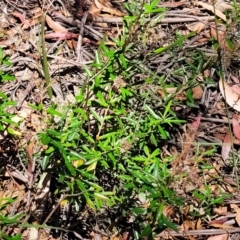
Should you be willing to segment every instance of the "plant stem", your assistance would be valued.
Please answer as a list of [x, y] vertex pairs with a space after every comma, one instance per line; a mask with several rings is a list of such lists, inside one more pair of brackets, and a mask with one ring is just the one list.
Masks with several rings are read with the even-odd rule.
[[51, 79], [50, 81], [50, 76], [48, 67], [47, 56], [45, 46], [45, 42], [44, 29], [45, 25], [46, 13], [43, 13], [41, 25], [41, 29], [42, 51], [42, 63], [44, 75], [47, 87], [47, 90], [49, 98], [52, 99], [53, 94], [51, 84], [50, 86]]

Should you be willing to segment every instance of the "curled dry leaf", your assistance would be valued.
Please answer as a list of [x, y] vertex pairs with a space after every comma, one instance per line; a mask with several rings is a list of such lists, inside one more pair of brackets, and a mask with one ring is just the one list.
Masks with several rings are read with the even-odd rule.
[[231, 136], [229, 132], [227, 132], [224, 139], [222, 148], [221, 153], [221, 155], [224, 161], [228, 158], [232, 145], [232, 141]]
[[23, 25], [24, 26], [21, 28], [26, 29], [31, 26], [30, 25], [30, 24], [28, 20], [26, 20], [24, 15], [18, 12], [13, 12], [12, 15], [13, 15], [20, 19], [20, 20]]
[[107, 4], [108, 2], [106, 1], [94, 0], [94, 2], [97, 8], [104, 12], [114, 15], [122, 17], [126, 15], [126, 14], [118, 10], [111, 7], [111, 5]]
[[228, 210], [227, 206], [219, 206], [213, 209], [213, 213], [217, 214], [218, 215], [226, 215], [226, 214]]
[[217, 16], [223, 20], [226, 21], [226, 15], [221, 12], [220, 10], [216, 9], [217, 8], [206, 3], [200, 1], [196, 1], [198, 2], [195, 2], [195, 5], [201, 6], [207, 10], [211, 11], [213, 13], [217, 15], [215, 16]]
[[233, 116], [232, 121], [233, 130], [234, 136], [238, 139], [240, 139], [240, 126], [238, 120], [236, 116]]
[[223, 1], [219, 1], [215, 4], [215, 8], [220, 11], [223, 12], [226, 10], [233, 10], [234, 8], [230, 5]]
[[111, 8], [112, 6], [112, 5], [109, 0], [98, 0], [98, 2], [107, 7]]
[[47, 15], [46, 16], [46, 21], [48, 25], [53, 31], [58, 32], [68, 32], [68, 30], [62, 26], [57, 22], [53, 21], [51, 17]]
[[239, 91], [240, 93], [240, 89], [235, 86], [234, 87], [234, 88], [230, 86], [225, 82], [223, 84], [223, 80], [221, 78], [219, 81], [219, 88], [221, 92], [223, 97], [224, 97], [227, 104], [237, 111], [240, 111], [240, 95], [236, 92]]
[[203, 90], [202, 90], [201, 86], [197, 85], [199, 86], [194, 87], [193, 90], [193, 99], [197, 100], [201, 99], [203, 94]]
[[97, 8], [97, 7], [94, 2], [91, 2], [91, 4], [89, 10], [89, 14], [91, 14], [93, 16], [98, 16], [100, 14], [101, 10], [102, 9]]
[[201, 32], [205, 27], [206, 29], [206, 24], [202, 23], [204, 22], [199, 22], [195, 23], [196, 22], [188, 24], [185, 26], [189, 29], [187, 30], [193, 31], [198, 33]]
[[228, 218], [226, 216], [225, 218], [217, 219], [213, 220], [208, 223], [209, 225], [218, 224], [224, 224], [227, 220], [228, 222]]

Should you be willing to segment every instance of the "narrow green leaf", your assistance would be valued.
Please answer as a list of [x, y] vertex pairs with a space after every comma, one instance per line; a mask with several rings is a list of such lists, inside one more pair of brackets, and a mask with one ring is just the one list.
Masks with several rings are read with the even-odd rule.
[[100, 193], [96, 193], [95, 191], [94, 196], [101, 199], [102, 200], [111, 200], [109, 198]]
[[167, 118], [166, 117], [169, 112], [170, 108], [172, 104], [172, 99], [171, 102], [170, 100], [165, 108], [164, 115], [163, 113], [163, 118]]
[[5, 74], [1, 76], [1, 79], [4, 81], [9, 81], [7, 80], [12, 81], [17, 79], [13, 76], [6, 74]]
[[85, 198], [89, 206], [94, 209], [95, 208], [94, 205], [89, 196], [89, 194], [86, 189], [83, 183], [78, 179], [76, 179], [76, 182], [81, 191], [82, 191]]
[[50, 155], [45, 155], [43, 158], [42, 162], [41, 163], [42, 169], [45, 170], [46, 170], [47, 167], [49, 163], [50, 159]]
[[19, 234], [9, 237], [8, 235], [1, 233], [1, 234], [3, 237], [3, 239], [8, 240], [22, 240], [22, 236], [23, 235]]
[[138, 215], [142, 215], [147, 213], [147, 208], [135, 207], [137, 208], [133, 208], [132, 211], [134, 213]]
[[146, 237], [147, 236], [151, 234], [152, 232], [152, 230], [150, 226], [148, 224], [143, 230], [141, 233], [140, 238]]
[[168, 218], [163, 215], [162, 214], [162, 218], [159, 218], [158, 222], [161, 227], [162, 225], [167, 227], [175, 231], [176, 232], [178, 232], [178, 229], [176, 225], [170, 221], [169, 222]]
[[67, 154], [63, 147], [61, 143], [54, 140], [51, 140], [52, 143], [58, 148], [61, 153], [65, 163], [65, 165], [69, 171], [73, 176], [76, 176], [76, 172], [72, 164], [70, 163], [68, 157], [67, 159]]
[[103, 122], [103, 117], [98, 114], [93, 108], [90, 108], [90, 111], [97, 120], [101, 123]]
[[96, 63], [100, 66], [102, 65], [102, 63], [100, 55], [98, 51], [95, 51], [95, 59]]
[[86, 65], [83, 65], [83, 67], [88, 76], [88, 77], [92, 77], [93, 75], [93, 74], [90, 70]]
[[159, 116], [150, 108], [151, 107], [146, 104], [144, 105], [147, 111], [156, 119], [160, 119], [160, 116]]
[[53, 116], [63, 117], [63, 114], [57, 111], [52, 107], [51, 106], [48, 110], [47, 108], [47, 113], [51, 114]]

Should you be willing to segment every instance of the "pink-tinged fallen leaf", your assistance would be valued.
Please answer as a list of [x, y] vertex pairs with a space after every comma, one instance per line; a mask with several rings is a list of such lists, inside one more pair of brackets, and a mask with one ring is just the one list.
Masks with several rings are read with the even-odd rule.
[[232, 123], [234, 136], [238, 139], [240, 139], [240, 125], [236, 116], [234, 115], [232, 119]]
[[231, 149], [232, 143], [231, 137], [229, 132], [227, 132], [224, 139], [222, 149], [221, 151], [221, 155], [224, 161], [228, 158], [229, 154]]
[[234, 76], [235, 75], [230, 74], [231, 81], [232, 79], [234, 83], [235, 82], [237, 84], [239, 84], [239, 80], [238, 77]]
[[13, 12], [12, 15], [13, 15], [20, 19], [20, 20], [23, 25], [24, 26], [21, 28], [26, 29], [29, 27], [30, 27], [30, 25], [29, 21], [25, 19], [24, 15], [18, 12]]
[[62, 26], [57, 22], [53, 21], [51, 17], [47, 15], [46, 17], [46, 21], [48, 25], [53, 31], [58, 32], [63, 32], [61, 33], [65, 32], [68, 32], [68, 30]]
[[236, 218], [235, 218], [238, 224], [239, 227], [240, 225], [240, 209], [238, 208], [236, 209], [235, 210], [236, 214], [237, 212]]
[[[220, 134], [216, 133], [218, 134], [214, 134], [214, 136], [220, 140], [224, 141], [222, 140], [224, 140], [224, 136]], [[240, 140], [233, 137], [232, 141], [233, 139], [233, 144], [238, 145], [240, 145]]]
[[230, 86], [225, 82], [221, 79], [219, 81], [219, 88], [221, 92], [223, 97], [224, 97], [227, 104], [237, 111], [240, 111], [240, 96], [237, 92], [239, 91], [240, 94], [240, 89], [236, 86], [232, 87]]
[[191, 125], [192, 131], [193, 129], [196, 133], [198, 129], [200, 124], [201, 118], [201, 116], [197, 116], [199, 117], [196, 117], [194, 121], [193, 121]]
[[228, 238], [228, 234], [222, 234], [220, 235], [212, 236], [207, 239], [208, 240], [227, 240]]
[[231, 88], [233, 91], [239, 95], [240, 95], [240, 89], [238, 85], [232, 85]]
[[228, 222], [228, 218], [226, 217], [227, 218], [217, 219], [213, 220], [208, 223], [209, 225], [216, 224], [224, 224], [227, 220]]
[[235, 227], [225, 224], [211, 224], [212, 227], [223, 229], [231, 229], [235, 228]]
[[78, 38], [78, 34], [77, 34], [70, 32], [57, 32], [53, 33], [45, 34], [45, 39], [62, 40], [66, 40], [76, 38]]

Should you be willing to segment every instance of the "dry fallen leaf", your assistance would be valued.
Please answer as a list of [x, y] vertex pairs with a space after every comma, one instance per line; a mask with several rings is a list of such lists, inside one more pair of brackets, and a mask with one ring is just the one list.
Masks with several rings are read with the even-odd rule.
[[225, 81], [224, 84], [222, 79], [220, 79], [219, 82], [219, 88], [221, 92], [223, 97], [224, 97], [227, 104], [237, 111], [240, 111], [240, 95], [236, 92], [240, 90], [239, 88], [235, 86], [233, 87], [229, 86]]
[[233, 10], [234, 8], [230, 5], [223, 1], [220, 1], [215, 4], [215, 8], [220, 11], [223, 12], [226, 10]]
[[91, 4], [89, 10], [89, 14], [91, 14], [93, 16], [98, 16], [100, 14], [101, 10], [102, 9], [97, 8], [97, 7], [94, 2], [91, 2]]
[[240, 125], [238, 121], [238, 118], [234, 115], [232, 119], [233, 132], [235, 137], [239, 139], [240, 139]]
[[203, 226], [201, 218], [200, 217], [197, 221], [196, 226], [196, 230], [200, 230], [203, 229]]
[[207, 25], [202, 22], [196, 22], [198, 23], [193, 22], [195, 23], [190, 23], [185, 26], [189, 29], [187, 30], [193, 31], [198, 33], [200, 32], [205, 28], [206, 28]]
[[116, 92], [120, 92], [120, 88], [123, 87], [124, 88], [127, 84], [126, 83], [122, 78], [118, 77], [117, 77], [114, 82], [113, 86], [113, 90]]
[[33, 169], [33, 152], [35, 144], [35, 142], [33, 141], [31, 142], [30, 142], [26, 149], [27, 154], [28, 158], [28, 165], [27, 170], [30, 175], [31, 176]]
[[[236, 145], [240, 145], [240, 140], [233, 137], [232, 142], [232, 143]], [[220, 140], [224, 141], [222, 140], [224, 140], [224, 136], [220, 134], [216, 133], [218, 134], [214, 134], [214, 136]]]
[[201, 122], [201, 116], [197, 116], [191, 124], [190, 128], [192, 129], [190, 130], [194, 130], [192, 131], [197, 132]]
[[239, 86], [235, 84], [236, 85], [232, 85], [231, 88], [233, 91], [239, 95], [240, 95], [240, 90]]
[[212, 227], [223, 229], [232, 229], [235, 227], [225, 224], [211, 224]]
[[234, 83], [239, 84], [239, 80], [238, 77], [234, 76], [235, 75], [230, 74], [231, 81], [232, 79]]
[[195, 2], [195, 5], [201, 6], [206, 9], [210, 11], [223, 20], [226, 21], [226, 15], [221, 12], [220, 10], [216, 9], [217, 8], [206, 3], [200, 1], [196, 1], [198, 2]]
[[228, 158], [232, 145], [232, 140], [229, 132], [227, 132], [224, 139], [222, 149], [221, 151], [221, 155], [224, 161]]
[[109, 4], [103, 3], [103, 4], [98, 0], [94, 0], [94, 2], [97, 8], [104, 12], [109, 13], [113, 15], [114, 15], [122, 17], [126, 15], [126, 14], [118, 10], [111, 7], [110, 6]]
[[19, 18], [22, 23], [23, 24], [22, 29], [26, 29], [29, 28], [30, 24], [28, 20], [25, 19], [24, 15], [18, 12], [14, 12], [11, 14]]
[[240, 209], [238, 208], [236, 209], [235, 210], [236, 214], [236, 218], [235, 218], [237, 222], [238, 226], [240, 226]]
[[198, 100], [202, 98], [203, 92], [202, 88], [199, 86], [197, 86], [193, 88], [193, 99]]
[[228, 238], [228, 234], [222, 234], [220, 235], [212, 236], [207, 239], [208, 240], [227, 240]]
[[[184, 90], [184, 88], [179, 90], [178, 89], [177, 87], [168, 87], [170, 88], [165, 88], [165, 91], [164, 90], [160, 89], [159, 88], [158, 92], [164, 99], [166, 96], [165, 92], [166, 90], [166, 93], [171, 94], [176, 94], [176, 96], [174, 98], [180, 101], [183, 101], [187, 99], [186, 95], [183, 90]], [[193, 99], [198, 100], [202, 98], [203, 92], [202, 88], [199, 86], [197, 86], [192, 89], [193, 91]]]
[[221, 48], [222, 49], [228, 50], [230, 53], [232, 50], [227, 43], [226, 38], [226, 31], [225, 27], [223, 28], [222, 29], [219, 25], [216, 29], [216, 26], [212, 25], [211, 28], [211, 35], [217, 42], [218, 40], [219, 45]]
[[213, 211], [215, 214], [220, 215], [226, 214], [228, 210], [227, 206], [221, 206], [214, 208]]
[[194, 26], [193, 31], [196, 31], [198, 33], [202, 31], [206, 26], [207, 25], [201, 22], [199, 22]]
[[77, 34], [70, 32], [56, 32], [47, 34], [44, 35], [45, 39], [51, 39], [66, 40], [74, 38], [78, 38], [78, 34]]
[[46, 21], [48, 25], [53, 31], [58, 32], [65, 33], [63, 32], [68, 32], [68, 30], [62, 26], [57, 22], [53, 21], [51, 17], [47, 15], [46, 16]]
[[228, 222], [228, 218], [226, 216], [225, 218], [217, 219], [213, 220], [208, 223], [209, 225], [218, 224], [224, 224], [227, 220]]

